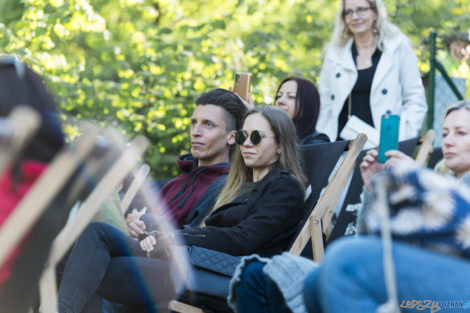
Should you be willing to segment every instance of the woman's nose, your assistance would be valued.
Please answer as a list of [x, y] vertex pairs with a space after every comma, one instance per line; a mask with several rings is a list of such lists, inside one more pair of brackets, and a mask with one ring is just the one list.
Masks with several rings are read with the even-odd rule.
[[446, 146], [450, 146], [454, 144], [454, 142], [453, 138], [451, 134], [448, 134], [447, 136], [443, 138], [442, 144]]
[[249, 135], [248, 138], [244, 141], [243, 146], [245, 146], [249, 147], [253, 146], [253, 143], [252, 143]]
[[284, 102], [284, 97], [280, 97], [280, 99], [279, 97], [276, 103], [278, 106], [282, 106], [286, 105], [285, 100]]

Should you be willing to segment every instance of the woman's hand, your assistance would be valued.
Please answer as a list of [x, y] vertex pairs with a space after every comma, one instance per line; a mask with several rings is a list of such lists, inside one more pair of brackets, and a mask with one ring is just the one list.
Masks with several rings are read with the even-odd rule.
[[157, 242], [154, 236], [152, 235], [148, 235], [147, 237], [140, 241], [140, 245], [143, 251], [147, 253], [148, 254], [153, 251]]
[[415, 162], [412, 158], [400, 151], [396, 150], [390, 150], [385, 153], [385, 155], [390, 158], [385, 162], [385, 166], [388, 167], [393, 165], [406, 163], [411, 164]]
[[375, 174], [383, 169], [385, 165], [381, 163], [379, 163], [377, 159], [378, 155], [378, 154], [377, 150], [373, 149], [367, 152], [362, 161], [360, 165], [361, 175], [365, 186], [368, 191], [371, 191], [370, 187], [370, 183], [371, 179]]
[[384, 169], [385, 167], [394, 166], [398, 164], [409, 163], [414, 163], [414, 160], [410, 157], [402, 152], [397, 150], [388, 150], [385, 154], [389, 159], [384, 163], [379, 163], [377, 159], [378, 155], [378, 151], [374, 149], [368, 151], [364, 157], [362, 162], [360, 166], [361, 171], [361, 175], [367, 190], [371, 191], [370, 186], [370, 182], [372, 177], [378, 172]]

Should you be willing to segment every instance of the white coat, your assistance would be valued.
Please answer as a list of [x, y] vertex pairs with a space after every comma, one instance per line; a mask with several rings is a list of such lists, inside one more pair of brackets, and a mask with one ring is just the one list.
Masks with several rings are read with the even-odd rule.
[[[384, 48], [373, 78], [370, 97], [370, 101], [372, 116], [376, 129], [380, 130], [381, 117], [388, 109], [394, 114], [400, 115], [400, 141], [416, 137], [421, 127], [427, 111], [427, 107], [424, 90], [418, 66], [417, 58], [412, 49], [411, 43], [407, 37], [401, 33], [384, 42]], [[351, 38], [344, 47], [334, 46], [327, 50], [320, 77], [319, 86], [321, 101], [321, 107], [319, 119], [317, 125], [317, 130], [328, 135], [332, 141], [336, 140], [338, 128], [338, 117], [346, 100], [354, 86], [358, 76], [356, 67], [352, 57], [351, 48], [353, 40]]]

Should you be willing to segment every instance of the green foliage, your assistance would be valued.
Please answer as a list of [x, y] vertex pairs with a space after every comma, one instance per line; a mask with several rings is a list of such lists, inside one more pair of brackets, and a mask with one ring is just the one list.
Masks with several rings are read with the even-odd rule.
[[[80, 133], [80, 120], [94, 120], [101, 124], [114, 126], [130, 137], [140, 134], [147, 136], [153, 144], [145, 156], [157, 178], [173, 176], [177, 173], [175, 157], [189, 150], [188, 130], [195, 97], [203, 91], [215, 87], [228, 88], [232, 86], [234, 71], [253, 72], [253, 96], [256, 103], [272, 104], [275, 86], [287, 75], [299, 75], [317, 81], [322, 59], [322, 50], [330, 36], [338, 4], [329, 0], [304, 1], [300, 0], [190, 0], [30, 0], [14, 1], [0, 0], [0, 45], [2, 53], [16, 54], [45, 77], [63, 109], [67, 132], [72, 136]], [[436, 28], [441, 34], [450, 34], [470, 28], [469, 14], [470, 6], [466, 0], [457, 0], [451, 3], [446, 0], [417, 0], [412, 2], [402, 0], [387, 2], [392, 18], [414, 42], [423, 70], [426, 70], [427, 47], [424, 40], [431, 28]], [[462, 64], [447, 62], [456, 69]]]

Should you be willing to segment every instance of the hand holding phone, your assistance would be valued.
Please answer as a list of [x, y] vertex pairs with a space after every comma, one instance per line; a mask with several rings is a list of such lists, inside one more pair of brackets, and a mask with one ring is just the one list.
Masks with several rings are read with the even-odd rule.
[[235, 92], [246, 101], [249, 102], [250, 89], [251, 79], [251, 73], [239, 72], [238, 71], [235, 75], [235, 81], [233, 91]]
[[398, 150], [399, 127], [400, 115], [392, 115], [390, 111], [388, 111], [381, 117], [380, 138], [378, 153], [378, 162], [385, 163], [389, 158], [384, 154], [390, 150]]

